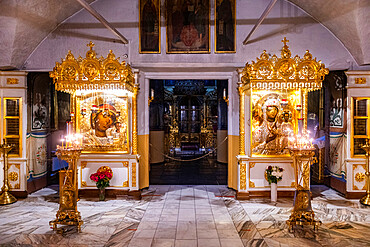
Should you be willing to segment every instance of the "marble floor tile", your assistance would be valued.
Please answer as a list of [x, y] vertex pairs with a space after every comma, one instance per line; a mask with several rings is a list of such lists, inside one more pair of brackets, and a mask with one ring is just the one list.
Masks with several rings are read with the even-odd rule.
[[137, 229], [139, 230], [136, 230], [134, 235], [133, 238], [144, 239], [151, 239], [153, 238], [156, 231], [155, 229], [153, 230], [141, 229]]
[[224, 239], [220, 238], [221, 247], [244, 247], [244, 246], [241, 240], [239, 239]]
[[177, 239], [197, 239], [197, 236], [196, 225], [195, 221], [178, 221], [177, 225], [176, 238]]
[[175, 245], [175, 240], [173, 239], [153, 239], [151, 247], [174, 247]]
[[155, 239], [175, 239], [176, 235], [176, 228], [157, 228], [156, 232], [154, 236]]
[[141, 239], [133, 238], [130, 242], [128, 246], [129, 247], [151, 247], [152, 245], [152, 243], [153, 239]]
[[204, 239], [198, 238], [198, 246], [201, 247], [221, 247], [220, 242], [218, 238], [214, 239], [208, 239], [210, 238]]
[[175, 247], [196, 247], [197, 245], [197, 240], [188, 240], [176, 239], [175, 242]]
[[218, 233], [216, 229], [201, 229], [197, 228], [197, 238], [200, 239], [217, 239], [219, 238]]

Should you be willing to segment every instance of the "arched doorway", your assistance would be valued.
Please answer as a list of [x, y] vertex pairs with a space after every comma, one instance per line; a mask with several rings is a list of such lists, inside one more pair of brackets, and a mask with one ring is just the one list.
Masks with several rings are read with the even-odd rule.
[[227, 105], [223, 98], [223, 92], [227, 86], [228, 80], [150, 80], [150, 90], [155, 96], [149, 107], [150, 153], [150, 184], [227, 184], [227, 163], [217, 162], [217, 143], [221, 143], [217, 138], [219, 129], [227, 130]]

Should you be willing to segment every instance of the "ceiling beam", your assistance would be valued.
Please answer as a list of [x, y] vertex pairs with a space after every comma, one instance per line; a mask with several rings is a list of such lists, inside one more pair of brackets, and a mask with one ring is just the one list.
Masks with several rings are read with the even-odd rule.
[[261, 24], [263, 21], [267, 16], [277, 1], [278, 0], [271, 0], [271, 2], [270, 3], [262, 14], [258, 21], [250, 32], [246, 38], [243, 42], [243, 45], [246, 45], [248, 42], [250, 38], [256, 30]]
[[92, 15], [98, 20], [108, 29], [112, 32], [121, 40], [123, 44], [128, 44], [128, 40], [117, 30], [103, 17], [94, 9], [84, 0], [75, 0], [78, 2]]

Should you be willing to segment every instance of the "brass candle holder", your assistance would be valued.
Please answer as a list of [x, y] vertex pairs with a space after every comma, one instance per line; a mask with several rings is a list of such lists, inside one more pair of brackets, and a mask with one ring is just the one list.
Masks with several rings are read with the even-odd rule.
[[360, 199], [360, 203], [364, 205], [370, 206], [370, 169], [369, 164], [370, 146], [369, 139], [366, 139], [366, 143], [362, 147], [366, 152], [365, 156], [366, 158], [366, 173], [365, 171], [366, 179], [366, 195]]
[[9, 144], [6, 144], [4, 141], [4, 143], [0, 145], [0, 150], [3, 155], [4, 163], [4, 180], [3, 185], [1, 189], [2, 192], [0, 196], [0, 205], [4, 205], [11, 204], [17, 201], [17, 200], [9, 191], [8, 171], [8, 154], [10, 151], [14, 146]]
[[57, 231], [59, 233], [63, 233], [63, 230], [57, 230], [57, 224], [66, 225], [76, 225], [78, 228], [78, 232], [81, 232], [81, 225], [83, 224], [80, 213], [77, 209], [78, 192], [77, 175], [77, 160], [79, 159], [82, 149], [77, 146], [70, 147], [69, 148], [67, 144], [66, 147], [57, 146], [57, 150], [56, 153], [58, 158], [64, 160], [68, 162], [69, 166], [67, 171], [65, 171], [65, 175], [62, 182], [59, 191], [60, 196], [59, 209], [56, 215], [56, 219], [48, 223], [53, 226], [53, 230]]
[[293, 225], [313, 225], [315, 230], [317, 230], [319, 225], [321, 225], [321, 221], [315, 220], [314, 217], [314, 212], [311, 205], [310, 180], [310, 167], [314, 153], [315, 148], [311, 145], [305, 145], [307, 146], [299, 147], [295, 146], [289, 148], [290, 153], [293, 158], [295, 173], [296, 183], [295, 181], [296, 189], [294, 199], [294, 206], [293, 211], [289, 219], [286, 223], [289, 227], [289, 232], [293, 231]]

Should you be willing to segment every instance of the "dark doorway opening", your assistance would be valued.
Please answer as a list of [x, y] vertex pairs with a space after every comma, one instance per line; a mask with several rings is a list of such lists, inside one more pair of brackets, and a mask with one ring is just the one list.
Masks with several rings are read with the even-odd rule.
[[[227, 80], [150, 80], [150, 90], [153, 100], [150, 104], [149, 112], [150, 128], [150, 184], [227, 184], [227, 163], [223, 159], [219, 159], [221, 153], [225, 154], [225, 150], [220, 150], [227, 148], [227, 105], [223, 98], [227, 90]], [[223, 136], [225, 140], [219, 141]], [[218, 134], [223, 132], [225, 136]]]

